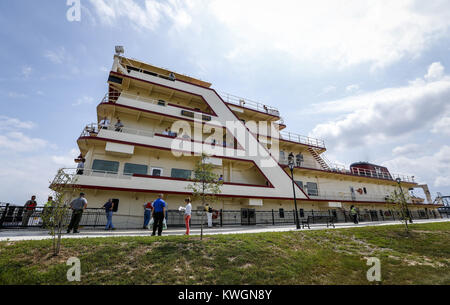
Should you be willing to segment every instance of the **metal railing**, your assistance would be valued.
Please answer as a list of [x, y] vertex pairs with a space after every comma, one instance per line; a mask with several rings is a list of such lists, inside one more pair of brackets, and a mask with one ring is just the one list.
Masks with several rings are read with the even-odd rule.
[[[343, 168], [343, 166], [331, 163], [331, 164], [327, 163], [330, 168], [329, 170], [325, 170], [331, 172], [357, 176], [389, 180], [395, 180], [398, 178], [400, 178], [402, 182], [406, 182], [415, 183], [415, 179], [414, 176], [410, 176], [398, 174], [393, 174], [381, 172], [376, 172], [376, 171], [357, 168], [353, 168], [351, 171]], [[320, 165], [313, 162], [306, 161], [302, 161], [300, 168], [306, 168], [324, 170]], [[286, 157], [285, 159], [280, 159], [279, 163], [283, 165], [288, 165], [288, 161]]]
[[102, 129], [112, 131], [130, 134], [143, 136], [148, 137], [153, 137], [156, 133], [163, 132], [163, 130], [153, 130], [153, 131], [137, 129], [125, 127], [116, 127], [113, 125], [104, 126], [96, 123], [91, 123], [86, 126], [83, 130], [81, 134], [81, 137], [88, 136], [97, 135]]
[[[302, 220], [311, 219], [310, 225], [322, 225], [324, 216], [332, 217], [335, 223], [347, 223], [353, 221], [348, 211], [343, 209], [311, 210], [299, 209], [297, 217], [294, 210], [288, 210], [284, 209], [276, 210], [257, 211], [250, 209], [244, 209], [240, 210], [215, 210], [213, 214], [213, 225], [217, 227], [230, 226], [273, 225], [294, 225], [296, 217]], [[0, 204], [0, 228], [9, 229], [19, 228], [23, 229], [30, 228], [40, 228], [45, 227], [41, 214], [51, 212], [48, 208], [38, 207], [27, 215], [24, 207], [7, 204]], [[358, 209], [358, 220], [367, 222], [380, 221], [397, 221], [401, 220], [401, 215], [399, 211], [388, 209], [372, 210]], [[88, 227], [93, 228], [106, 226], [106, 221], [105, 210], [98, 208], [89, 208], [84, 211], [79, 227]], [[141, 229], [143, 222], [143, 216], [130, 215], [118, 213], [114, 213], [113, 222], [117, 225], [117, 220], [121, 229]], [[450, 214], [423, 209], [423, 210], [410, 211], [411, 219], [426, 219], [449, 218]], [[177, 210], [168, 210], [166, 214], [167, 223], [168, 227], [184, 227], [184, 213]], [[192, 210], [191, 226], [196, 227], [200, 226], [203, 220], [205, 226], [207, 223], [207, 219], [200, 210]], [[63, 225], [67, 226], [71, 219], [71, 211], [69, 210], [65, 216]]]
[[218, 92], [218, 93], [225, 102], [236, 105], [242, 107], [255, 110], [261, 112], [262, 112], [279, 117], [280, 113], [278, 109], [272, 106], [270, 106], [254, 101], [224, 92]]
[[280, 131], [279, 134], [279, 138], [283, 140], [286, 140], [298, 143], [321, 148], [322, 148], [326, 149], [324, 140], [313, 138], [306, 136], [293, 133], [292, 132]]
[[[50, 219], [50, 216], [42, 218], [43, 214], [51, 215], [53, 207], [36, 207], [32, 209], [28, 209], [22, 206], [16, 206], [9, 204], [0, 204], [0, 228], [10, 229], [15, 228], [37, 228], [46, 227], [45, 218]], [[106, 224], [105, 210], [98, 208], [88, 208], [83, 212], [83, 216], [79, 226], [86, 227], [98, 227], [105, 226]], [[64, 215], [63, 226], [67, 226], [70, 222], [72, 214], [72, 210], [68, 209], [66, 215]]]
[[[165, 131], [164, 129], [159, 129], [155, 128], [151, 130], [147, 130], [137, 129], [125, 127], [116, 127], [110, 123], [107, 127], [97, 123], [92, 123], [87, 125], [86, 126], [81, 133], [80, 137], [97, 136], [101, 130], [107, 130], [116, 132], [129, 134], [143, 136], [152, 138], [156, 135], [164, 135]], [[215, 145], [224, 147], [233, 148], [234, 147], [234, 143], [221, 142], [220, 144], [219, 142], [215, 144], [210, 143], [211, 145]], [[171, 135], [174, 139], [192, 141], [191, 137], [186, 139], [176, 133], [172, 133]], [[167, 136], [171, 136], [168, 133]], [[203, 144], [208, 144], [207, 142]]]

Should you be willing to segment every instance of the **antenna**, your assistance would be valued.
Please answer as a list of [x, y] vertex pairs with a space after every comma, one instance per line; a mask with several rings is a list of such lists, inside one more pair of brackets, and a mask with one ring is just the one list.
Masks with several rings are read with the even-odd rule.
[[115, 49], [116, 55], [121, 56], [119, 55], [124, 54], [124, 47], [122, 46], [115, 46]]

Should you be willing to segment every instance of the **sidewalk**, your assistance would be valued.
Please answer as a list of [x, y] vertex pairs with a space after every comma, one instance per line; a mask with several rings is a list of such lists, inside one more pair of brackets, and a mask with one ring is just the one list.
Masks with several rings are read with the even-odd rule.
[[[280, 232], [295, 231], [295, 225], [272, 226], [262, 225], [254, 226], [236, 226], [218, 227], [210, 229], [205, 227], [202, 234], [206, 235], [227, 234], [238, 234], [270, 232]], [[86, 238], [109, 237], [134, 236], [151, 236], [151, 230], [118, 230], [114, 231], [94, 230], [85, 229], [79, 234], [63, 234], [63, 238]], [[0, 241], [42, 240], [51, 238], [46, 230], [10, 230], [4, 229], [0, 231]], [[387, 221], [382, 222], [364, 222], [357, 225], [350, 223], [335, 223], [336, 229], [347, 228], [375, 226], [397, 225], [402, 223], [399, 221]], [[182, 228], [167, 229], [163, 231], [163, 236], [184, 235], [186, 229]], [[450, 222], [450, 219], [434, 219], [414, 220], [415, 224], [443, 222]], [[311, 230], [322, 230], [327, 229], [326, 225], [317, 224], [311, 226]], [[191, 236], [196, 236], [200, 235], [200, 228], [196, 228], [191, 229]], [[301, 229], [301, 231], [307, 231], [310, 229]]]

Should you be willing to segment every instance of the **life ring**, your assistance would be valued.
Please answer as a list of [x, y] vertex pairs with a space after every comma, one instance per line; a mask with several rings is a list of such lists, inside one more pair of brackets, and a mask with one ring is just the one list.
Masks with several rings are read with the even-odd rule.
[[363, 194], [363, 189], [360, 188], [356, 191], [360, 194]]

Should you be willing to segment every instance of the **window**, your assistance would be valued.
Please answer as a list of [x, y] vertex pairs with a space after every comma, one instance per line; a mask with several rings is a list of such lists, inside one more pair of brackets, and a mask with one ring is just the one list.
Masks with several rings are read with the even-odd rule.
[[317, 183], [313, 183], [309, 182], [307, 184], [308, 196], [318, 196], [318, 190]]
[[92, 168], [94, 172], [110, 172], [117, 173], [119, 168], [119, 162], [112, 161], [98, 160], [94, 160]]
[[151, 175], [154, 176], [162, 176], [163, 174], [163, 169], [161, 168], [152, 167], [151, 170]]
[[137, 164], [126, 163], [124, 169], [124, 174], [127, 175], [139, 174], [143, 175], [147, 175], [148, 169], [149, 168], [145, 165], [141, 165]]
[[303, 182], [301, 181], [295, 181], [296, 184], [302, 189], [303, 189]]
[[175, 178], [190, 179], [191, 179], [191, 175], [192, 171], [191, 170], [177, 169], [175, 169], [175, 168], [171, 170], [171, 177]]

